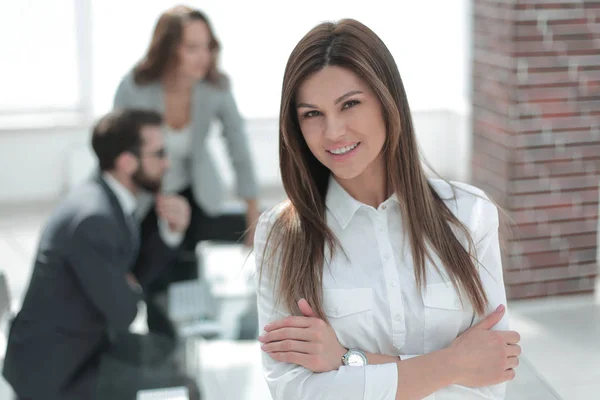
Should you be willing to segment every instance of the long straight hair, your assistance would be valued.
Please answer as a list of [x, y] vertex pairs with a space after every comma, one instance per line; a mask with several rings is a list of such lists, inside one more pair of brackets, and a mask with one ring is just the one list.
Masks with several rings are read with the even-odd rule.
[[169, 69], [174, 68], [178, 62], [177, 50], [182, 41], [184, 26], [188, 21], [200, 21], [206, 23], [210, 36], [209, 46], [211, 53], [211, 60], [206, 77], [207, 82], [220, 87], [225, 81], [224, 76], [218, 69], [217, 63], [220, 50], [220, 44], [216, 38], [207, 16], [201, 11], [186, 6], [178, 5], [164, 12], [160, 17], [157, 23], [148, 49], [145, 56], [134, 68], [134, 81], [141, 85], [155, 82], [161, 79]]
[[[397, 66], [390, 52], [378, 36], [366, 26], [350, 18], [334, 23], [321, 23], [303, 37], [291, 53], [284, 73], [279, 122], [279, 149], [280, 169], [284, 188], [289, 199], [279, 214], [268, 237], [260, 273], [261, 280], [265, 267], [276, 283], [276, 293], [292, 314], [300, 314], [297, 301], [304, 297], [320, 317], [326, 320], [323, 310], [322, 281], [326, 247], [333, 252], [340, 250], [339, 242], [326, 223], [326, 193], [331, 172], [314, 157], [304, 140], [297, 117], [295, 104], [298, 88], [308, 77], [327, 66], [343, 67], [353, 72], [370, 86], [380, 101], [387, 130], [383, 151], [387, 174], [387, 184], [398, 196], [412, 250], [416, 283], [421, 290], [426, 283], [426, 259], [433, 260], [430, 250], [438, 255], [456, 290], [465, 294], [479, 315], [483, 314], [488, 301], [477, 271], [473, 240], [467, 229], [453, 214], [429, 183], [421, 162], [407, 98]], [[458, 229], [468, 239], [468, 248], [463, 247], [451, 227]]]

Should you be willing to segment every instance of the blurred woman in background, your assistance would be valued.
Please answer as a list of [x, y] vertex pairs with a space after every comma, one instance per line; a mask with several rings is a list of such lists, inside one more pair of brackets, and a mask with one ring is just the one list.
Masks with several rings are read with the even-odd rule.
[[[177, 6], [163, 13], [158, 20], [147, 53], [122, 80], [118, 87], [114, 100], [114, 108], [133, 108], [150, 109], [161, 113], [164, 117], [165, 140], [170, 167], [163, 180], [162, 194], [156, 197], [156, 207], [168, 207], [170, 196], [177, 194], [184, 196], [188, 201], [192, 210], [191, 222], [181, 242], [181, 254], [191, 256], [191, 262], [181, 263], [158, 278], [149, 290], [156, 293], [165, 290], [170, 282], [197, 278], [198, 271], [193, 256], [196, 245], [201, 240], [219, 240], [236, 241], [241, 238], [247, 227], [253, 227], [259, 215], [257, 200], [257, 186], [255, 172], [246, 132], [227, 78], [218, 69], [217, 64], [220, 47], [207, 17], [200, 11], [184, 6]], [[207, 142], [210, 125], [216, 119], [220, 121], [237, 180], [237, 193], [247, 204], [246, 216], [219, 217], [221, 206], [225, 199], [225, 188], [217, 167], [209, 151]], [[155, 227], [156, 211], [152, 209], [143, 217], [142, 234], [147, 227]], [[254, 234], [249, 231], [244, 237], [245, 244], [251, 247]], [[153, 317], [149, 314], [149, 325], [153, 324]]]

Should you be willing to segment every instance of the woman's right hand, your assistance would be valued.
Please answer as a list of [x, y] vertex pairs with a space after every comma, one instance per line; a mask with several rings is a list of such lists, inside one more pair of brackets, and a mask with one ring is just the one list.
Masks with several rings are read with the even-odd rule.
[[502, 304], [498, 309], [454, 340], [449, 349], [453, 350], [456, 358], [459, 379], [456, 383], [464, 386], [475, 387], [487, 386], [500, 383], [514, 379], [515, 375], [514, 369], [519, 363], [518, 357], [521, 353], [521, 348], [518, 344], [521, 336], [515, 331], [494, 331], [490, 330], [502, 319], [506, 309]]

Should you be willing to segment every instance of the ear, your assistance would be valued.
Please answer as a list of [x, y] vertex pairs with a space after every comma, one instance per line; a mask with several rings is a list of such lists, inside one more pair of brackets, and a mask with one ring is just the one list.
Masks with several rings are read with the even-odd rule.
[[130, 152], [124, 152], [119, 155], [115, 161], [115, 169], [123, 172], [129, 175], [134, 173], [138, 169], [140, 160]]

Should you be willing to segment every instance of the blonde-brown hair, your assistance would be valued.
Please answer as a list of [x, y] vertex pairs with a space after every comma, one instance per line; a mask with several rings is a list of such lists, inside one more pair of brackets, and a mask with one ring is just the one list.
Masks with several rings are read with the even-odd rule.
[[[280, 108], [279, 155], [282, 180], [289, 202], [280, 212], [268, 237], [260, 272], [260, 280], [265, 267], [276, 283], [277, 296], [292, 314], [300, 314], [296, 301], [304, 297], [321, 318], [326, 320], [322, 305], [322, 279], [326, 247], [335, 253], [340, 247], [336, 237], [326, 224], [326, 198], [330, 171], [315, 158], [304, 140], [297, 118], [295, 102], [299, 86], [311, 75], [327, 66], [339, 66], [352, 71], [370, 86], [380, 101], [387, 131], [383, 152], [387, 173], [387, 184], [398, 196], [411, 245], [417, 284], [421, 289], [426, 283], [425, 263], [427, 259], [432, 260], [428, 247], [437, 254], [457, 290], [465, 294], [477, 313], [483, 315], [488, 302], [476, 265], [473, 240], [467, 229], [454, 215], [429, 183], [421, 162], [407, 98], [397, 66], [389, 50], [376, 34], [358, 21], [348, 19], [333, 23], [323, 23], [315, 27], [302, 38], [291, 53], [285, 70]], [[463, 247], [451, 227], [458, 229], [468, 239], [468, 248]]]

